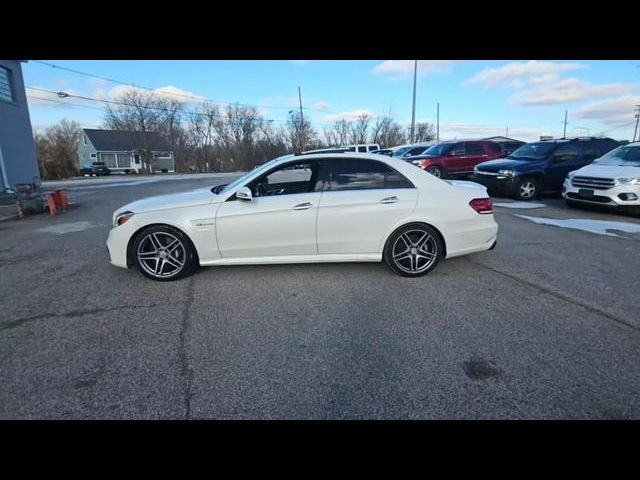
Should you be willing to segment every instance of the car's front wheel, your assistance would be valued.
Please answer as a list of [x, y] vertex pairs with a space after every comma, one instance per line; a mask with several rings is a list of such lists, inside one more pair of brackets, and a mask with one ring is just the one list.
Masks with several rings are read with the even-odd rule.
[[539, 193], [539, 183], [536, 179], [530, 178], [525, 178], [517, 185], [516, 194], [517, 199], [526, 201], [535, 199]]
[[427, 169], [427, 172], [439, 178], [442, 178], [443, 175], [443, 171], [441, 167], [437, 166], [432, 166]]
[[385, 262], [391, 270], [403, 276], [412, 277], [422, 276], [433, 270], [444, 255], [444, 245], [439, 235], [435, 229], [427, 225], [419, 223], [413, 223], [404, 226], [395, 231], [389, 238], [385, 246], [383, 257]]
[[141, 231], [133, 241], [133, 253], [135, 265], [142, 274], [154, 280], [161, 281], [171, 281], [186, 277], [194, 272], [198, 265], [197, 255], [191, 242], [183, 233], [176, 229], [165, 225], [155, 225]]

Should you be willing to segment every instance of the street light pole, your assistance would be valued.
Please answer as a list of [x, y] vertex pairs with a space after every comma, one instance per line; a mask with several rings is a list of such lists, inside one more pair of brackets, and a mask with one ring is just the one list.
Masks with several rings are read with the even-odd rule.
[[566, 138], [566, 134], [567, 120], [567, 116], [568, 112], [569, 111], [565, 110], [564, 128], [563, 134], [563, 138]]
[[640, 117], [640, 105], [636, 105], [636, 107], [637, 113], [635, 114], [636, 122], [633, 139], [634, 143], [636, 141], [636, 137], [638, 129]]
[[298, 88], [299, 92], [299, 96], [300, 116], [301, 120], [300, 131], [300, 135], [301, 151], [304, 151], [305, 147], [304, 128], [304, 121], [302, 103], [301, 96], [301, 92], [300, 85]]
[[412, 117], [411, 128], [410, 139], [410, 143], [413, 143], [414, 139], [415, 123], [415, 116], [416, 94], [416, 90], [417, 68], [417, 60], [414, 60], [414, 73], [413, 94]]

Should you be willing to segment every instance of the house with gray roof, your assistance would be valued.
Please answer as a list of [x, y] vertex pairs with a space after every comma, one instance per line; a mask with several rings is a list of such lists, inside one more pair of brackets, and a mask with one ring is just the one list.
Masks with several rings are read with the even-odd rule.
[[152, 173], [166, 173], [175, 172], [175, 158], [166, 141], [157, 132], [146, 132], [146, 139], [144, 132], [106, 130], [84, 128], [82, 132], [82, 137], [79, 144], [78, 156], [80, 165], [102, 162], [113, 172], [134, 173], [143, 173], [147, 171], [147, 160], [144, 153], [147, 147], [152, 154], [149, 160]]

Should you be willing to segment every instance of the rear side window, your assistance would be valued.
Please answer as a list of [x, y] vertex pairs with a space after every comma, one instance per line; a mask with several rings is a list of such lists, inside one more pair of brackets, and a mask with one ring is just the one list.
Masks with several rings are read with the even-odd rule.
[[493, 152], [498, 153], [502, 152], [502, 148], [499, 144], [495, 143], [488, 143], [487, 146], [488, 144], [489, 151]]
[[359, 146], [358, 148], [358, 152], [361, 152], [366, 153], [367, 151], [367, 147], [365, 146]]
[[321, 188], [325, 191], [337, 191], [379, 189], [414, 188], [413, 184], [404, 176], [384, 163], [373, 160], [355, 159], [331, 159], [320, 162], [319, 184], [316, 189]]
[[559, 163], [572, 162], [576, 160], [578, 156], [578, 150], [577, 146], [573, 142], [568, 144], [561, 144], [555, 151], [552, 156], [554, 163]]
[[485, 153], [484, 150], [483, 145], [479, 143], [467, 143], [466, 146], [466, 153], [469, 155], [480, 155]]
[[454, 145], [450, 151], [452, 155], [457, 156], [461, 156], [466, 154], [465, 145], [464, 143], [459, 143], [455, 145]]

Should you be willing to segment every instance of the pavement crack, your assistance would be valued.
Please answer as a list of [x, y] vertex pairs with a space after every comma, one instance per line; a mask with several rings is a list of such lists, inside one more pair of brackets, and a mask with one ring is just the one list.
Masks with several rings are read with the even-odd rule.
[[19, 318], [8, 322], [3, 323], [0, 327], [0, 331], [8, 330], [16, 328], [24, 324], [48, 318], [74, 318], [92, 314], [102, 313], [126, 309], [138, 309], [177, 305], [181, 305], [183, 302], [175, 302], [171, 303], [164, 303], [144, 305], [122, 305], [114, 307], [87, 309], [72, 310], [64, 313], [54, 312]]
[[467, 258], [470, 263], [484, 268], [495, 273], [506, 277], [521, 284], [537, 290], [542, 293], [550, 295], [556, 298], [583, 308], [591, 312], [604, 317], [620, 325], [630, 328], [636, 332], [640, 332], [640, 327], [633, 324], [622, 318], [620, 318], [599, 308], [579, 301], [569, 296], [539, 285], [535, 283], [521, 278], [517, 276], [484, 264]]
[[187, 336], [189, 332], [191, 321], [191, 309], [194, 299], [194, 291], [195, 277], [191, 277], [187, 286], [186, 299], [183, 303], [182, 320], [179, 336], [178, 353], [178, 357], [181, 375], [184, 381], [184, 397], [185, 419], [189, 419], [191, 415], [192, 383], [193, 379], [193, 371], [189, 363], [187, 343]]

